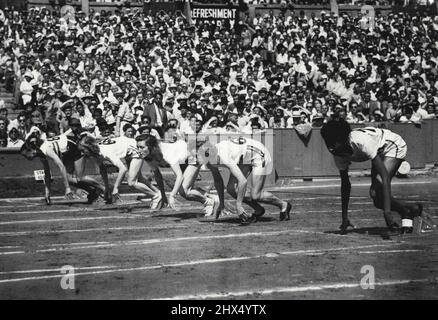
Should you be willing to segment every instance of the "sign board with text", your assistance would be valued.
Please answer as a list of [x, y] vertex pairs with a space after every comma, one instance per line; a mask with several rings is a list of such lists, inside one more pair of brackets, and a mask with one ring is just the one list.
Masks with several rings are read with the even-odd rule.
[[203, 22], [207, 22], [228, 28], [233, 28], [237, 26], [239, 15], [239, 11], [237, 6], [227, 5], [220, 5], [198, 4], [193, 4], [192, 2], [190, 9], [192, 23], [196, 25], [201, 21]]

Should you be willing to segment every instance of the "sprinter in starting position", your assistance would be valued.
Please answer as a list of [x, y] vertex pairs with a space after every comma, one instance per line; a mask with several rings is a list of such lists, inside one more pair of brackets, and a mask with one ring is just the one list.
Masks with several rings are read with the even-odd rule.
[[78, 146], [81, 151], [86, 157], [90, 157], [96, 159], [99, 165], [104, 165], [106, 160], [118, 168], [118, 174], [113, 189], [112, 196], [116, 204], [121, 202], [119, 191], [119, 187], [126, 173], [128, 173], [128, 185], [147, 195], [152, 197], [151, 204], [151, 209], [159, 209], [159, 203], [162, 197], [159, 189], [152, 185], [152, 183], [141, 174], [141, 170], [143, 161], [136, 147], [136, 143], [135, 139], [124, 136], [115, 138], [109, 138], [99, 141], [92, 136], [86, 135], [80, 141]]
[[391, 181], [407, 154], [407, 146], [404, 140], [398, 135], [389, 130], [371, 127], [351, 129], [348, 123], [343, 120], [331, 120], [322, 127], [321, 134], [329, 150], [334, 156], [336, 165], [340, 171], [341, 183], [342, 221], [340, 228], [342, 233], [346, 233], [348, 227], [354, 227], [348, 219], [348, 209], [351, 187], [348, 174], [348, 169], [351, 162], [361, 162], [371, 160], [372, 164], [372, 183], [369, 192], [376, 208], [384, 209], [384, 217], [388, 228], [393, 231], [400, 227], [391, 215], [391, 210], [399, 213], [402, 220], [401, 233], [410, 233], [413, 229], [413, 217], [421, 216], [424, 220], [433, 226], [433, 221], [424, 213], [421, 203], [410, 204], [394, 198], [391, 193]]
[[26, 140], [21, 149], [21, 154], [29, 160], [39, 157], [44, 167], [45, 198], [46, 204], [51, 204], [51, 175], [50, 171], [49, 160], [52, 160], [58, 167], [62, 176], [65, 188], [65, 198], [69, 200], [74, 200], [74, 195], [71, 190], [70, 185], [84, 190], [88, 192], [88, 202], [91, 203], [99, 198], [99, 194], [103, 194], [107, 203], [111, 203], [111, 198], [109, 190], [109, 185], [106, 168], [103, 165], [99, 166], [100, 170], [105, 186], [101, 184], [94, 179], [88, 176], [84, 176], [84, 158], [82, 153], [75, 142], [71, 140], [65, 135], [56, 136], [43, 141], [37, 136], [32, 134]]
[[[199, 157], [205, 162], [216, 167], [222, 165], [226, 167], [230, 170], [230, 177], [227, 186], [227, 191], [232, 197], [236, 199], [236, 210], [240, 218], [242, 223], [249, 223], [254, 222], [265, 213], [265, 209], [259, 203], [263, 203], [277, 206], [280, 210], [280, 220], [290, 220], [290, 212], [292, 208], [290, 203], [282, 200], [264, 189], [266, 178], [272, 171], [272, 159], [269, 151], [261, 142], [251, 139], [242, 137], [234, 138], [229, 138], [216, 144], [207, 141], [199, 148], [198, 153]], [[243, 201], [256, 211], [250, 216], [246, 213], [242, 205]], [[247, 179], [251, 175], [252, 184], [250, 189], [247, 193]], [[214, 177], [215, 180], [222, 179], [218, 171]]]

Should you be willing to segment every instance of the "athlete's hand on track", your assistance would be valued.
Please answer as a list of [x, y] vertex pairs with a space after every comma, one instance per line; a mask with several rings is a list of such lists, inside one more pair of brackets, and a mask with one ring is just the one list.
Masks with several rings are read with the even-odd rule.
[[70, 190], [68, 190], [67, 192], [66, 190], [65, 197], [67, 200], [74, 200], [75, 197], [72, 191]]
[[45, 201], [47, 205], [51, 205], [51, 200], [50, 196], [51, 198], [50, 192], [48, 188], [46, 188], [45, 193]]
[[348, 220], [350, 219], [346, 219], [345, 221], [344, 219], [340, 227], [341, 233], [342, 234], [346, 234], [347, 232], [348, 227], [350, 227], [354, 229], [356, 227]]
[[242, 205], [240, 204], [236, 204], [236, 211], [238, 215], [245, 214], [246, 214], [246, 213]]
[[175, 210], [179, 210], [178, 209], [177, 205], [178, 203], [175, 198], [175, 196], [171, 195], [169, 195], [168, 198], [168, 206], [173, 209]]

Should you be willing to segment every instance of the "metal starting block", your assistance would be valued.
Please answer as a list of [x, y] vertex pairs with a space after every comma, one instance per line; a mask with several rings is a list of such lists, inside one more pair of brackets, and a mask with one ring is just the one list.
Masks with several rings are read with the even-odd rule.
[[435, 231], [437, 227], [432, 218], [427, 214], [423, 212], [422, 216], [415, 217], [413, 221], [413, 233], [418, 234], [426, 233]]

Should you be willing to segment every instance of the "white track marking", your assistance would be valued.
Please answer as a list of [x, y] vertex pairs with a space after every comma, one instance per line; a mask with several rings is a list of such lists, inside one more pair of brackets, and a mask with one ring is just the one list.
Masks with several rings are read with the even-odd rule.
[[28, 220], [6, 221], [4, 221], [0, 222], [0, 225], [7, 225], [22, 224], [45, 223], [55, 222], [76, 221], [88, 221], [93, 220], [116, 219], [129, 219], [141, 217], [143, 218], [147, 217], [151, 217], [152, 216], [142, 215], [138, 215], [131, 214], [127, 215], [115, 215], [111, 216], [95, 217], [90, 217], [72, 218], [50, 219]]
[[[0, 272], [0, 275], [15, 274], [19, 274], [38, 273], [55, 272], [59, 273], [61, 270], [61, 268], [55, 268], [51, 269], [44, 269], [24, 270], [19, 270], [3, 272]], [[89, 267], [74, 267], [75, 270], [94, 270], [109, 269], [113, 269], [118, 267], [116, 266], [93, 266]]]
[[63, 229], [55, 230], [33, 231], [11, 232], [0, 232], [0, 236], [20, 236], [41, 234], [42, 235], [58, 234], [67, 233], [95, 232], [104, 231], [126, 231], [145, 230], [176, 229], [193, 227], [193, 224], [179, 224], [175, 225], [167, 224], [169, 225], [164, 225], [141, 227], [132, 226], [122, 227], [95, 228], [81, 229]]
[[[75, 277], [81, 276], [105, 274], [121, 272], [143, 271], [150, 270], [154, 270], [172, 267], [179, 267], [197, 265], [241, 261], [264, 258], [275, 258], [281, 256], [295, 255], [296, 256], [321, 253], [354, 250], [375, 248], [401, 245], [394, 243], [388, 243], [386, 244], [381, 244], [357, 246], [322, 249], [303, 250], [279, 252], [277, 253], [268, 253], [260, 255], [250, 256], [219, 258], [197, 260], [178, 262], [166, 264], [150, 265], [138, 267], [124, 268], [105, 270], [91, 271], [89, 272], [75, 273]], [[63, 277], [65, 275], [59, 274], [61, 275], [53, 275], [6, 279], [0, 280], [0, 284], [7, 283], [25, 281], [50, 279]]]
[[[284, 293], [295, 293], [313, 291], [320, 291], [330, 289], [337, 289], [360, 288], [361, 286], [359, 282], [352, 282], [350, 283], [338, 283], [303, 286], [280, 287], [276, 287], [268, 289], [263, 288], [241, 291], [228, 292], [224, 293], [220, 292], [213, 293], [197, 294], [193, 295], [189, 294], [165, 298], [156, 298], [156, 300], [183, 300], [194, 299], [198, 300], [203, 299], [214, 299], [236, 297], [243, 297], [255, 295], [264, 295], [262, 296]], [[376, 282], [374, 286], [390, 286], [417, 283], [436, 282], [438, 279], [407, 279], [403, 280], [392, 280]]]
[[265, 232], [239, 233], [235, 234], [214, 235], [202, 236], [183, 237], [175, 238], [161, 238], [141, 240], [120, 241], [114, 242], [101, 243], [97, 243], [89, 245], [69, 244], [53, 244], [49, 246], [55, 246], [60, 248], [44, 249], [36, 250], [35, 252], [39, 253], [59, 251], [70, 250], [91, 249], [98, 248], [104, 248], [126, 246], [130, 245], [139, 246], [155, 244], [160, 244], [166, 242], [174, 242], [195, 241], [204, 240], [227, 239], [237, 238], [254, 237], [274, 236], [284, 234], [297, 234], [296, 232], [288, 230], [283, 231]]
[[9, 252], [0, 252], [0, 255], [8, 255], [23, 254], [26, 252], [24, 251], [11, 251]]
[[[298, 186], [286, 186], [266, 187], [266, 190], [271, 191], [277, 192], [281, 192], [290, 190], [311, 189], [325, 189], [329, 188], [340, 187], [340, 180], [338, 179], [339, 183], [335, 184], [320, 185]], [[9, 202], [32, 201], [43, 201], [43, 197], [22, 197], [20, 198], [0, 198], [0, 201]], [[390, 185], [415, 185], [430, 184], [437, 183], [434, 181], [392, 181]], [[136, 193], [129, 193], [127, 194], [122, 194], [122, 196], [133, 197], [144, 196], [144, 194]], [[352, 187], [370, 186], [370, 182], [365, 183], [353, 183]], [[64, 199], [64, 197], [52, 197], [52, 199]], [[315, 199], [320, 199], [319, 197]]]
[[[13, 216], [18, 215], [32, 214], [30, 215], [39, 214], [46, 214], [69, 213], [76, 213], [99, 214], [104, 214], [112, 211], [123, 210], [129, 209], [138, 211], [139, 210], [146, 210], [151, 213], [160, 212], [183, 212], [189, 209], [198, 210], [202, 209], [203, 207], [199, 205], [185, 204], [181, 205], [179, 210], [175, 210], [171, 208], [155, 209], [153, 210], [148, 207], [138, 206], [134, 206], [142, 203], [140, 202], [138, 203], [132, 203], [125, 206], [110, 208], [104, 206], [96, 208], [91, 208], [83, 207], [79, 208], [63, 209], [46, 210], [36, 211], [35, 210], [29, 211], [6, 211], [0, 212], [0, 215], [9, 215]], [[129, 205], [134, 205], [130, 208]]]
[[[136, 245], [146, 245], [157, 244], [167, 242], [177, 242], [192, 241], [222, 239], [242, 238], [249, 237], [255, 237], [274, 236], [284, 234], [298, 234], [297, 232], [289, 230], [283, 230], [279, 231], [259, 232], [244, 233], [200, 236], [174, 238], [160, 238], [140, 240], [135, 240], [111, 242], [93, 242], [73, 243], [51, 244], [47, 247], [55, 247], [57, 248], [52, 248], [33, 250], [30, 253], [34, 252], [39, 253], [72, 250], [117, 247], [121, 246]], [[20, 251], [19, 253], [24, 253], [24, 251]], [[6, 254], [11, 254], [8, 251]]]
[[12, 215], [31, 214], [41, 214], [62, 213], [75, 213], [79, 212], [88, 213], [95, 211], [94, 209], [86, 208], [72, 208], [70, 209], [62, 209], [50, 210], [34, 211], [36, 210], [28, 211], [6, 211], [0, 212], [0, 215]]
[[[320, 189], [331, 188], [340, 187], [340, 179], [339, 181], [338, 179], [339, 183], [335, 184], [320, 185], [298, 186], [293, 186], [277, 187], [271, 188], [267, 187], [266, 189], [272, 191], [294, 190], [305, 189]], [[404, 181], [393, 181], [392, 180], [391, 185], [415, 185], [432, 184], [437, 183], [434, 181], [408, 181], [410, 182]], [[367, 183], [352, 183], [351, 186], [354, 187], [370, 187], [371, 183], [369, 182], [365, 182]]]
[[383, 254], [400, 253], [404, 253], [421, 252], [425, 250], [411, 249], [407, 249], [405, 250], [388, 250], [370, 251], [358, 251], [359, 254]]

